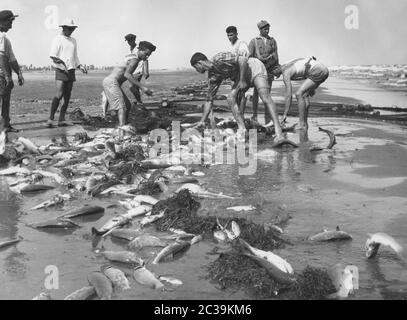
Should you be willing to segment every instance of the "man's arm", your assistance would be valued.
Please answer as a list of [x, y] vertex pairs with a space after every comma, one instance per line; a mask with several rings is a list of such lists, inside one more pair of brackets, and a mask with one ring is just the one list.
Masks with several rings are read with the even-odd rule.
[[240, 91], [245, 91], [248, 89], [248, 85], [246, 81], [247, 77], [248, 69], [248, 60], [247, 58], [243, 56], [239, 56], [238, 58], [239, 70], [239, 83], [237, 89]]
[[24, 77], [23, 77], [21, 69], [17, 61], [18, 60], [12, 60], [14, 61], [10, 61], [10, 65], [13, 71], [17, 74], [18, 78], [18, 82], [21, 87], [24, 83]]
[[249, 56], [247, 57], [256, 57], [255, 46], [255, 42], [254, 44], [255, 39], [252, 39], [249, 44]]
[[133, 73], [136, 69], [138, 64], [138, 59], [133, 59], [131, 60], [130, 60], [126, 68], [126, 70], [124, 74], [124, 76], [129, 82], [137, 87], [143, 92], [148, 95], [152, 95], [152, 91], [145, 87], [138, 81], [133, 77]]
[[147, 79], [149, 78], [149, 65], [148, 60], [145, 60], [143, 64], [143, 74], [146, 80]]
[[8, 58], [7, 56], [0, 53], [0, 69], [3, 70], [5, 76], [6, 82], [6, 86], [9, 87], [11, 86], [12, 80], [11, 73], [10, 71]]

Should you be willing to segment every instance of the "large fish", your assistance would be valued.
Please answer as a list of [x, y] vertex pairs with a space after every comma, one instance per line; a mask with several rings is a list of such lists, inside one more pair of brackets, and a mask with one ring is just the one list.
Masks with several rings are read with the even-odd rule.
[[123, 215], [128, 217], [131, 219], [144, 215], [148, 213], [152, 210], [152, 207], [149, 205], [140, 205], [140, 206], [133, 208], [127, 211], [127, 213]]
[[101, 181], [87, 192], [93, 197], [97, 196], [98, 195], [105, 190], [111, 187], [122, 183], [118, 180], [112, 179], [107, 180], [109, 181]]
[[154, 205], [159, 202], [159, 200], [151, 196], [147, 195], [136, 195], [133, 199], [133, 200], [141, 203], [145, 203], [149, 204]]
[[205, 198], [222, 199], [236, 199], [233, 197], [222, 194], [224, 193], [215, 193], [205, 190], [201, 187], [199, 185], [193, 184], [185, 184], [175, 191], [178, 193], [183, 190], [188, 190], [193, 194], [199, 197]]
[[10, 167], [6, 169], [0, 170], [0, 176], [15, 175], [17, 174], [22, 175], [30, 175], [32, 172], [28, 169], [23, 167], [17, 166], [13, 166], [15, 167]]
[[369, 234], [369, 237], [365, 245], [366, 253], [366, 257], [370, 259], [376, 256], [381, 245], [387, 246], [394, 250], [399, 256], [403, 252], [403, 247], [392, 237], [385, 233], [376, 233], [374, 234]]
[[118, 228], [125, 225], [130, 222], [130, 219], [124, 216], [116, 216], [111, 219], [104, 224], [101, 228], [97, 229], [93, 226], [91, 230], [93, 235], [105, 235], [106, 233], [110, 231]]
[[350, 240], [353, 238], [347, 232], [343, 231], [341, 231], [338, 226], [335, 230], [328, 230], [326, 229], [322, 232], [315, 235], [311, 237], [310, 238], [311, 241], [335, 241], [346, 240]]
[[244, 240], [240, 238], [239, 240], [242, 245], [247, 249], [249, 250], [251, 254], [257, 257], [267, 261], [278, 269], [284, 273], [289, 274], [293, 274], [294, 272], [293, 268], [292, 267], [286, 260], [271, 252], [258, 249], [251, 246]]
[[32, 141], [28, 139], [23, 137], [19, 137], [18, 140], [24, 147], [26, 149], [30, 152], [35, 154], [39, 154], [40, 153], [39, 149]]
[[31, 223], [31, 227], [39, 229], [52, 228], [63, 228], [65, 229], [79, 227], [81, 226], [77, 224], [70, 220], [66, 218], [56, 218], [48, 220], [32, 224]]
[[52, 300], [52, 298], [50, 294], [51, 293], [45, 292], [43, 292], [41, 293], [32, 299], [33, 300]]
[[96, 294], [96, 291], [94, 287], [92, 286], [86, 286], [70, 294], [66, 297], [65, 296], [64, 300], [87, 300], [89, 299]]
[[187, 241], [176, 241], [166, 247], [157, 254], [152, 263], [153, 264], [157, 264], [166, 258], [171, 258], [178, 254], [178, 253], [185, 252], [191, 245], [191, 243]]
[[68, 194], [58, 194], [54, 196], [49, 200], [45, 201], [30, 209], [32, 210], [36, 210], [44, 208], [46, 208], [60, 204], [67, 200], [71, 199], [71, 196]]
[[160, 289], [164, 287], [164, 286], [155, 276], [155, 275], [143, 266], [134, 269], [133, 276], [136, 281], [141, 284], [144, 285], [153, 289]]
[[56, 188], [53, 186], [41, 184], [29, 184], [21, 189], [20, 192], [23, 193], [34, 193], [39, 192], [46, 191]]
[[329, 137], [330, 141], [327, 147], [327, 149], [332, 149], [333, 147], [336, 143], [336, 138], [333, 132], [329, 130], [324, 129], [320, 127], [319, 126], [319, 131], [325, 132]]
[[112, 283], [109, 278], [108, 278], [103, 274], [100, 272], [93, 272], [88, 275], [88, 281], [90, 285], [94, 287], [97, 294], [100, 300], [110, 300], [112, 296], [113, 292], [113, 287]]
[[228, 207], [227, 210], [232, 210], [236, 212], [247, 211], [251, 211], [256, 210], [256, 207], [255, 207], [251, 205], [247, 206], [242, 206]]
[[115, 229], [109, 234], [113, 237], [116, 238], [130, 241], [143, 234], [144, 233], [139, 230], [131, 229]]
[[106, 265], [101, 267], [101, 271], [103, 272], [105, 276], [109, 278], [113, 284], [113, 287], [116, 292], [119, 292], [130, 289], [130, 285], [128, 280], [125, 275], [122, 271], [109, 265]]
[[66, 183], [66, 179], [62, 176], [56, 173], [51, 172], [44, 170], [35, 170], [34, 173], [38, 173], [45, 177], [50, 178], [54, 180], [58, 183], [63, 185], [64, 184]]
[[66, 213], [60, 216], [61, 217], [68, 218], [72, 218], [82, 216], [95, 214], [104, 213], [105, 209], [103, 207], [97, 206], [84, 206], [82, 207], [73, 209]]
[[166, 243], [161, 240], [157, 237], [146, 234], [139, 236], [133, 240], [128, 244], [128, 248], [132, 250], [139, 250], [145, 247], [165, 247]]
[[16, 244], [20, 242], [23, 238], [19, 237], [19, 239], [15, 239], [2, 242], [0, 242], [0, 249], [2, 249]]
[[103, 256], [108, 260], [112, 262], [119, 262], [127, 264], [135, 265], [140, 266], [140, 265], [144, 265], [144, 263], [143, 259], [139, 257], [136, 253], [127, 251], [106, 251], [102, 252]]
[[140, 225], [144, 227], [145, 226], [154, 222], [164, 217], [167, 210], [168, 209], [162, 209], [159, 214], [147, 216], [141, 219], [140, 224]]

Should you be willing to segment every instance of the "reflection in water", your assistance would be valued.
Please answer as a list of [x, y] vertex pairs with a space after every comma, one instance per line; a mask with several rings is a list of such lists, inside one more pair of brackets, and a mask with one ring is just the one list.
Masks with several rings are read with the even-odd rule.
[[[18, 226], [17, 228], [18, 216], [17, 218], [19, 207], [18, 200], [16, 195], [10, 191], [7, 183], [4, 179], [0, 177], [0, 241], [5, 241], [18, 238]], [[25, 254], [18, 251], [17, 247], [15, 247], [4, 249], [0, 257], [0, 263], [4, 262], [4, 270], [11, 275], [16, 275], [20, 276], [25, 274], [26, 268], [25, 261]]]

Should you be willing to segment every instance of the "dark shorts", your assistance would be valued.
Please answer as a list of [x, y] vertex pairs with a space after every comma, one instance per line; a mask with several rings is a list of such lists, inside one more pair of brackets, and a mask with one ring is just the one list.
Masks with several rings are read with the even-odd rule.
[[329, 71], [327, 67], [321, 64], [319, 64], [315, 66], [309, 71], [307, 78], [311, 80], [317, 84], [318, 86], [321, 84], [326, 81], [326, 80], [329, 76]]
[[61, 69], [55, 69], [55, 80], [57, 80], [65, 82], [72, 82], [76, 81], [75, 70], [75, 69], [68, 70], [68, 72], [60, 70]]

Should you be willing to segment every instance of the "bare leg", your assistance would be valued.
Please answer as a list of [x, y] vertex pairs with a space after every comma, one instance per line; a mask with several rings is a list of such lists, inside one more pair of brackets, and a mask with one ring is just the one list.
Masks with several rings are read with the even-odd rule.
[[239, 110], [242, 117], [244, 120], [244, 115], [246, 107], [247, 99], [245, 95], [244, 95], [241, 100], [239, 107]]
[[[267, 107], [265, 105], [265, 123], [269, 123], [272, 119], [272, 117]], [[271, 95], [271, 93], [272, 83], [273, 81], [269, 79], [268, 81], [270, 86], [270, 97], [272, 101]]]
[[256, 88], [254, 88], [252, 99], [253, 113], [252, 119], [257, 121], [258, 111], [258, 103], [259, 97], [258, 92]]
[[66, 113], [69, 103], [73, 86], [73, 81], [69, 81], [71, 82], [65, 82], [64, 88], [64, 92], [63, 96], [64, 100], [62, 107], [61, 105], [61, 110], [59, 118], [59, 122], [65, 121], [65, 117]]
[[308, 128], [308, 118], [310, 103], [310, 98], [308, 94], [305, 98], [305, 119], [307, 130]]
[[60, 101], [62, 98], [64, 94], [64, 82], [59, 80], [56, 80], [56, 93], [52, 101], [50, 113], [50, 117], [49, 118], [50, 120], [54, 120], [55, 114], [57, 112], [59, 105]]
[[306, 108], [306, 97], [308, 96], [308, 92], [311, 90], [315, 90], [318, 86], [316, 83], [309, 79], [306, 79], [300, 87], [296, 93], [296, 97], [298, 102], [299, 114], [299, 129], [307, 129]]
[[246, 130], [245, 126], [244, 121], [239, 111], [239, 109], [237, 101], [237, 96], [238, 90], [234, 89], [233, 89], [229, 95], [228, 97], [228, 101], [229, 105], [231, 108], [232, 113], [238, 125], [239, 129], [239, 130], [244, 131]]

